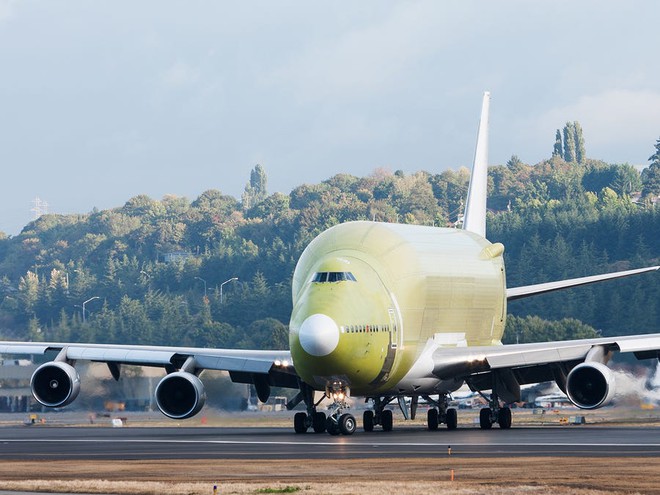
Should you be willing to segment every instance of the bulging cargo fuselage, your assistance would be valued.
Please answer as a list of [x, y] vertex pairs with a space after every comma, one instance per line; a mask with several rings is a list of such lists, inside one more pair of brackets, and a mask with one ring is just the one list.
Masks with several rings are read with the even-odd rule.
[[290, 324], [290, 348], [296, 371], [307, 384], [318, 390], [326, 390], [338, 387], [350, 389], [352, 395], [369, 396], [438, 393], [454, 390], [463, 382], [422, 379], [429, 373], [415, 374], [415, 365], [429, 343], [442, 347], [495, 345], [501, 343], [506, 313], [505, 277], [502, 245], [491, 243], [479, 235], [464, 230], [360, 221], [337, 225], [320, 234], [304, 251], [296, 267], [292, 284], [293, 308]]

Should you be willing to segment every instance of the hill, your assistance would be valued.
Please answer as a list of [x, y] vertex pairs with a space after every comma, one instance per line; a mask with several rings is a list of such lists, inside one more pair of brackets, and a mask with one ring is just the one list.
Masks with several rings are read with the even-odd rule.
[[[265, 170], [257, 165], [240, 201], [217, 190], [208, 190], [193, 201], [170, 195], [159, 200], [137, 195], [118, 208], [77, 215], [45, 215], [30, 224], [16, 237], [0, 236], [0, 337], [18, 339], [111, 342], [207, 346], [287, 348], [287, 324], [291, 308], [290, 281], [298, 256], [315, 235], [336, 223], [362, 219], [453, 227], [459, 222], [470, 173], [465, 169], [432, 174], [423, 171], [408, 175], [378, 169], [367, 178], [340, 174], [318, 184], [302, 185], [287, 194], [267, 194]], [[660, 207], [653, 204], [652, 174], [641, 175], [632, 167], [585, 159], [582, 163], [567, 162], [559, 155], [531, 167], [514, 156], [506, 165], [490, 167], [488, 238], [505, 245], [509, 287], [519, 285], [658, 264], [657, 241], [660, 237]], [[510, 305], [511, 317], [506, 338], [522, 342], [542, 338], [572, 338], [594, 333], [593, 327], [604, 334], [658, 331], [660, 277], [649, 275], [527, 299]], [[546, 319], [577, 318], [593, 329], [572, 320], [551, 324]], [[633, 203], [634, 191], [646, 189], [646, 196]]]

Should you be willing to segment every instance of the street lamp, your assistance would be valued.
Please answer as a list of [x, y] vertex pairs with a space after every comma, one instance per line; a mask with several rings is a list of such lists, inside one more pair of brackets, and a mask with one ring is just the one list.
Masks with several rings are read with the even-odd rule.
[[82, 316], [83, 324], [86, 320], [85, 313], [85, 305], [89, 302], [96, 299], [100, 299], [100, 297], [98, 296], [94, 296], [89, 299], [83, 302], [82, 305]]
[[194, 278], [203, 282], [204, 286], [204, 299], [206, 302], [207, 296], [207, 284], [206, 280], [200, 277], [196, 276]]
[[230, 282], [237, 281], [238, 279], [238, 277], [233, 277], [220, 284], [220, 303], [223, 304], [223, 286], [228, 283]]

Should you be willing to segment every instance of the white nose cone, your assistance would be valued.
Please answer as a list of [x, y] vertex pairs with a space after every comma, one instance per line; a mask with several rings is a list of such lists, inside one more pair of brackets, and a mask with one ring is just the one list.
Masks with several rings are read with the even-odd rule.
[[308, 354], [315, 356], [325, 356], [331, 353], [337, 347], [339, 340], [339, 329], [333, 319], [326, 315], [322, 314], [313, 314], [304, 320], [299, 331], [299, 340], [302, 347]]

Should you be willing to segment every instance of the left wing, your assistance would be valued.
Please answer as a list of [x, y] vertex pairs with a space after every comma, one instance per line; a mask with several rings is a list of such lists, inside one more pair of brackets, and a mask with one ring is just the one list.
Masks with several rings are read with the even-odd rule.
[[614, 375], [606, 364], [615, 352], [633, 353], [639, 359], [660, 358], [660, 333], [618, 337], [539, 343], [475, 347], [457, 347], [451, 348], [430, 346], [426, 349], [432, 362], [432, 376], [442, 379], [461, 378], [475, 391], [496, 390], [500, 398], [507, 403], [520, 401], [520, 385], [554, 380], [578, 407], [590, 409], [604, 405], [613, 395], [615, 382]]
[[168, 373], [156, 387], [156, 401], [161, 412], [174, 419], [183, 419], [198, 413], [205, 401], [204, 388], [198, 376], [204, 369], [228, 371], [233, 382], [254, 384], [260, 400], [264, 402], [269, 398], [271, 386], [298, 388], [298, 381], [289, 351], [274, 350], [270, 351], [127, 345], [63, 343], [32, 343], [0, 341], [0, 354], [15, 355], [37, 355], [49, 353], [57, 354], [53, 360], [41, 365], [34, 373], [31, 380], [32, 393], [40, 403], [50, 407], [60, 407], [70, 403], [78, 396], [80, 379], [73, 365], [78, 361], [102, 362], [107, 364], [113, 377], [118, 381], [121, 371], [121, 365], [133, 365], [163, 367]]

